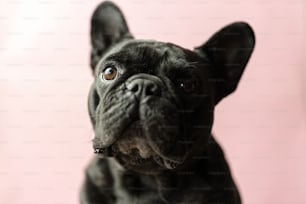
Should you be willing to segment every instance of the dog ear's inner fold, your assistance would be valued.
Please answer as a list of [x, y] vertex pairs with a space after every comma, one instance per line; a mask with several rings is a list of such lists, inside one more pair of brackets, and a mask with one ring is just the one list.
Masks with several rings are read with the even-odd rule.
[[195, 51], [202, 55], [207, 56], [212, 63], [212, 69], [211, 71], [212, 77], [210, 81], [215, 89], [215, 105], [223, 98], [231, 93], [236, 89], [245, 67], [252, 53], [255, 43], [255, 39], [254, 34], [252, 28], [247, 24], [242, 22], [238, 22], [229, 25], [225, 27], [212, 36], [208, 41], [201, 46], [196, 48]]
[[111, 2], [107, 1], [101, 3], [96, 9], [93, 14], [91, 20], [91, 28], [90, 32], [91, 36], [91, 44], [92, 48], [91, 53], [91, 67], [93, 71], [98, 62], [108, 49], [115, 44], [125, 39], [130, 39], [133, 37], [130, 33], [124, 16], [120, 9], [114, 4]]

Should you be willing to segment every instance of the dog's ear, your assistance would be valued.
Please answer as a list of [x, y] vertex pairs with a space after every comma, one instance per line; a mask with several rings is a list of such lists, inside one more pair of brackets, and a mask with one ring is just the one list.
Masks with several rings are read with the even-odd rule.
[[252, 28], [247, 24], [242, 22], [238, 22], [229, 25], [223, 28], [216, 33], [205, 43], [202, 46], [195, 48], [195, 51], [199, 53], [200, 55], [205, 56], [209, 59], [212, 64], [210, 82], [214, 83], [213, 84], [214, 89], [214, 99], [216, 104], [223, 98], [233, 92], [236, 88], [241, 77], [245, 67], [252, 53], [255, 43], [255, 37]]
[[92, 48], [91, 53], [91, 65], [92, 71], [107, 49], [121, 40], [126, 39], [133, 38], [131, 36], [126, 22], [124, 16], [119, 8], [113, 3], [109, 1], [105, 1], [100, 4], [95, 10], [92, 16], [91, 21], [91, 32], [90, 30], [91, 38], [91, 44]]

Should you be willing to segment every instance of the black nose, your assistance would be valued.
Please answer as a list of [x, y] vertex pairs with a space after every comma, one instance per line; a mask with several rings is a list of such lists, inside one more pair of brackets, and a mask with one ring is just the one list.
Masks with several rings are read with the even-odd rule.
[[131, 81], [126, 85], [127, 89], [134, 93], [138, 98], [142, 97], [153, 96], [160, 96], [161, 94], [161, 90], [159, 86], [153, 81], [148, 79], [138, 78]]

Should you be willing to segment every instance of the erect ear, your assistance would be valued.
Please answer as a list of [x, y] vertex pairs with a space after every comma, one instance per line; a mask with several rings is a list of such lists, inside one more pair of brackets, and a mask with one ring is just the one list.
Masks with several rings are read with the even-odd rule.
[[109, 1], [105, 1], [100, 4], [95, 10], [92, 16], [91, 21], [91, 44], [92, 48], [91, 53], [91, 67], [93, 71], [94, 69], [100, 59], [108, 48], [122, 40], [132, 38], [132, 36], [130, 35], [128, 27], [124, 17], [120, 9], [113, 3]]
[[214, 91], [215, 97], [214, 95], [215, 105], [223, 98], [233, 92], [236, 88], [244, 70], [253, 50], [255, 43], [255, 37], [252, 28], [247, 24], [243, 22], [238, 22], [229, 25], [220, 30], [216, 33], [205, 43], [202, 46], [195, 48], [195, 51], [199, 53], [200, 55], [205, 56], [209, 59], [212, 64], [211, 77], [212, 77], [209, 81], [213, 83]]

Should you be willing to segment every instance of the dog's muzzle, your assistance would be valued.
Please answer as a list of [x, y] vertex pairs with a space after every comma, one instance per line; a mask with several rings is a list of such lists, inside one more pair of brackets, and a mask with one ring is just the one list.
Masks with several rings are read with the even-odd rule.
[[[123, 86], [125, 86], [127, 91], [134, 95], [137, 100], [137, 103], [145, 103], [149, 98], [154, 97], [160, 97], [162, 93], [162, 89], [161, 88], [163, 84], [163, 82], [158, 77], [151, 75], [142, 73], [140, 74], [134, 75], [127, 79]], [[103, 155], [108, 156], [112, 156], [112, 150], [111, 146], [115, 141], [116, 140], [121, 138], [114, 138], [106, 141], [101, 141], [97, 140], [95, 143], [94, 148], [94, 153]], [[139, 104], [135, 104], [135, 106], [139, 106]], [[120, 134], [119, 137], [121, 136]]]

